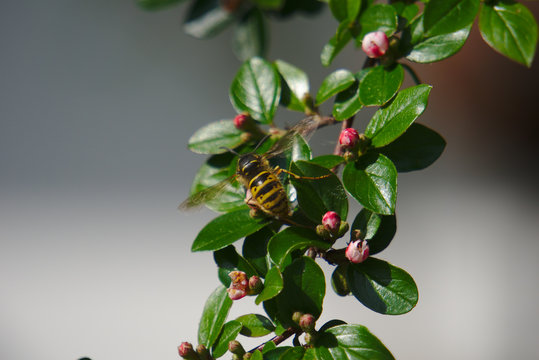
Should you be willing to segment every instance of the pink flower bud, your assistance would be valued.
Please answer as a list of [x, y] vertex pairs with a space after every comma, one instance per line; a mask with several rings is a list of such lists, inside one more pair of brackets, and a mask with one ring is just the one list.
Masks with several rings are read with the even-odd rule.
[[360, 263], [367, 259], [369, 255], [369, 246], [366, 240], [356, 240], [351, 242], [350, 242], [346, 250], [345, 255], [352, 263]]
[[246, 276], [245, 272], [239, 271], [233, 271], [228, 274], [232, 281], [227, 291], [230, 299], [234, 300], [238, 300], [242, 298], [247, 295], [248, 287], [249, 284]]
[[329, 211], [324, 214], [324, 215], [322, 219], [322, 224], [326, 230], [327, 230], [331, 233], [334, 234], [338, 232], [341, 224], [341, 219], [339, 215], [335, 212], [333, 211]]
[[245, 128], [247, 124], [250, 120], [250, 116], [247, 114], [241, 113], [243, 114], [238, 114], [234, 119], [233, 121], [234, 125], [237, 129], [245, 129]]
[[299, 323], [299, 325], [304, 332], [309, 333], [313, 331], [314, 329], [316, 320], [313, 315], [309, 314], [305, 314], [300, 318]]
[[240, 342], [236, 340], [233, 340], [229, 342], [228, 346], [228, 350], [233, 354], [237, 355], [242, 356], [246, 353], [243, 347]]
[[385, 54], [389, 47], [389, 42], [387, 36], [384, 32], [380, 31], [372, 32], [365, 35], [362, 41], [362, 48], [369, 58], [379, 58]]
[[178, 352], [181, 357], [186, 358], [187, 358], [193, 355], [194, 353], [193, 346], [191, 343], [187, 342], [183, 342], [179, 347], [178, 345]]
[[347, 128], [343, 130], [342, 131], [339, 137], [339, 143], [342, 148], [346, 149], [350, 149], [355, 147], [358, 143], [359, 139], [359, 135], [357, 131], [355, 129], [351, 128]]
[[262, 290], [263, 286], [262, 280], [257, 276], [254, 275], [249, 278], [248, 286], [249, 288], [249, 294], [253, 295], [254, 294], [258, 294]]

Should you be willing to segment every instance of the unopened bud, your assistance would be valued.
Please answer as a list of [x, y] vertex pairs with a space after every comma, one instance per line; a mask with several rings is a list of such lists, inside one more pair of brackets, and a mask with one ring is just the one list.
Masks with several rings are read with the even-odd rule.
[[356, 240], [351, 242], [350, 242], [345, 252], [345, 256], [353, 263], [360, 263], [364, 261], [368, 258], [369, 254], [369, 246], [366, 240]]
[[316, 226], [316, 231], [317, 235], [326, 240], [330, 240], [331, 239], [331, 235], [329, 231], [324, 227], [325, 226], [320, 224]]
[[360, 134], [359, 136], [358, 143], [358, 155], [361, 156], [366, 153], [368, 149], [371, 144], [371, 140], [364, 134]]
[[338, 231], [340, 227], [341, 223], [341, 219], [338, 213], [337, 213], [333, 211], [327, 211], [323, 216], [322, 220], [322, 224], [326, 230], [327, 230], [332, 234], [336, 234]]
[[353, 128], [346, 128], [341, 131], [341, 133], [339, 137], [339, 142], [340, 146], [344, 149], [352, 149], [357, 146], [359, 138], [359, 135], [357, 131]]
[[185, 359], [192, 360], [197, 360], [198, 356], [194, 350], [192, 344], [188, 342], [184, 342], [179, 346], [178, 347], [178, 352], [181, 357]]
[[305, 314], [300, 318], [299, 323], [299, 325], [301, 328], [305, 333], [309, 333], [313, 332], [315, 325], [316, 321], [315, 317], [311, 314]]
[[228, 346], [228, 350], [233, 354], [237, 355], [241, 357], [242, 356], [246, 353], [243, 347], [240, 342], [236, 340], [233, 340], [229, 342]]
[[251, 358], [253, 354], [251, 353], [245, 353], [243, 356], [243, 360], [246, 360], [251, 359]]
[[249, 288], [249, 295], [253, 295], [258, 294], [262, 291], [263, 287], [263, 282], [258, 276], [254, 275], [249, 278], [248, 286]]
[[203, 344], [199, 344], [197, 347], [196, 351], [200, 359], [201, 360], [211, 360], [212, 358], [208, 350]]
[[389, 47], [389, 43], [387, 35], [382, 31], [377, 31], [375, 32], [371, 32], [365, 35], [362, 41], [362, 48], [363, 50], [369, 58], [379, 58], [385, 54]]
[[228, 289], [227, 288], [228, 295], [231, 300], [238, 300], [242, 298], [247, 295], [248, 287], [248, 283], [247, 278], [245, 272], [241, 271], [233, 271], [228, 274], [232, 281]]
[[304, 339], [306, 344], [309, 345], [315, 344], [314, 343], [317, 337], [317, 333], [315, 332], [309, 332], [311, 333], [306, 333]]
[[300, 320], [304, 313], [300, 311], [297, 311], [292, 314], [292, 318], [293, 322], [299, 325]]
[[349, 226], [348, 222], [344, 221], [342, 222], [341, 222], [337, 235], [339, 236], [337, 237], [341, 237], [347, 232], [348, 232], [350, 226]]
[[245, 129], [252, 120], [252, 119], [249, 114], [243, 113], [236, 115], [233, 121], [234, 125], [237, 129], [241, 129], [241, 130]]

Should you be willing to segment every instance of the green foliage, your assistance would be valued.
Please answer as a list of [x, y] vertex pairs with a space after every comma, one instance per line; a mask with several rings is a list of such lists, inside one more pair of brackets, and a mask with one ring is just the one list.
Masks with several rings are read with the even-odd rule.
[[[203, 205], [222, 214], [203, 227], [192, 244], [192, 251], [213, 251], [219, 279], [224, 286], [245, 286], [245, 294], [254, 297], [256, 306], [262, 304], [267, 316], [248, 313], [226, 323], [232, 301], [222, 285], [207, 300], [199, 327], [198, 342], [211, 349], [213, 358], [224, 356], [229, 342], [240, 336], [256, 337], [272, 334], [288, 337], [301, 334], [297, 316], [306, 313], [319, 319], [326, 291], [326, 276], [316, 261], [323, 258], [333, 268], [329, 283], [338, 296], [354, 296], [361, 304], [380, 314], [395, 315], [407, 313], [418, 303], [418, 289], [412, 277], [403, 270], [381, 259], [370, 257], [358, 264], [349, 260], [340, 238], [349, 234], [350, 243], [363, 239], [371, 255], [380, 256], [395, 238], [397, 228], [396, 213], [398, 173], [425, 169], [441, 156], [446, 144], [441, 135], [416, 121], [427, 107], [431, 86], [422, 83], [405, 59], [419, 63], [433, 63], [455, 55], [466, 43], [477, 15], [482, 38], [496, 51], [521, 64], [531, 66], [536, 50], [538, 30], [534, 17], [524, 5], [512, 0], [422, 0], [395, 0], [384, 3], [367, 0], [308, 0], [191, 0], [184, 23], [184, 31], [198, 38], [212, 37], [233, 23], [232, 49], [242, 62], [229, 89], [230, 100], [236, 112], [249, 114], [255, 121], [239, 130], [230, 119], [203, 125], [189, 140], [188, 148], [196, 153], [209, 155], [195, 176], [189, 198], [180, 208]], [[314, 14], [327, 5], [336, 21], [336, 29], [320, 53], [321, 64], [328, 67], [350, 42], [359, 49], [367, 32], [382, 31], [388, 36], [387, 51], [376, 58], [367, 59], [362, 67], [335, 70], [326, 75], [319, 88], [311, 90], [307, 72], [283, 60], [266, 60], [268, 37], [267, 25], [300, 13]], [[271, 341], [251, 352], [251, 359], [263, 360], [332, 359], [394, 359], [388, 349], [363, 326], [348, 324], [340, 320], [331, 320], [306, 337], [304, 345], [296, 338], [291, 346], [281, 346]], [[308, 143], [310, 135], [319, 128], [336, 124], [351, 128], [356, 114], [366, 125], [354, 146], [336, 146], [335, 153], [315, 156]], [[251, 289], [248, 285], [231, 283], [230, 271], [244, 272], [247, 281], [252, 275], [264, 280], [261, 288]], [[152, 10], [183, 2], [179, 0], [136, 0], [141, 7]], [[280, 128], [280, 107], [293, 113], [299, 121], [288, 130]], [[248, 175], [237, 172], [238, 161], [245, 167], [246, 154], [257, 153], [262, 158], [250, 162], [255, 169]], [[330, 211], [339, 214], [341, 221], [335, 229], [321, 219]], [[349, 200], [362, 206], [348, 225]], [[401, 90], [405, 69], [417, 84]], [[243, 239], [241, 255], [232, 244]], [[370, 119], [365, 107], [375, 107], [376, 111]], [[291, 209], [289, 214], [273, 210], [281, 207]], [[323, 114], [320, 107], [330, 107], [331, 114]]]

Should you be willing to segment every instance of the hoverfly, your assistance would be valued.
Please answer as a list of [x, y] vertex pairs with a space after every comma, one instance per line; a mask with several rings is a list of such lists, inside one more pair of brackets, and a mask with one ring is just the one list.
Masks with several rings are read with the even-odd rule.
[[253, 151], [241, 155], [232, 149], [226, 149], [230, 152], [238, 156], [235, 174], [219, 182], [192, 195], [180, 205], [178, 209], [185, 210], [199, 206], [219, 196], [228, 184], [237, 179], [247, 192], [245, 201], [251, 208], [255, 208], [274, 218], [291, 222], [292, 209], [285, 188], [278, 176], [284, 172], [297, 179], [315, 180], [324, 178], [330, 175], [315, 177], [305, 177], [294, 174], [278, 166], [272, 166], [268, 160], [279, 155], [288, 150], [293, 146], [295, 138], [299, 135], [307, 139], [316, 129], [318, 124], [315, 118], [309, 117], [301, 121], [295, 126], [288, 130], [268, 151], [262, 154], [257, 154], [256, 150], [266, 141], [269, 135], [263, 138], [258, 144]]

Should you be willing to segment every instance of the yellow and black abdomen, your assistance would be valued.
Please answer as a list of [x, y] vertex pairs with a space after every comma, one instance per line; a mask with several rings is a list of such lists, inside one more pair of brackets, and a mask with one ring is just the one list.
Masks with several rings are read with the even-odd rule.
[[265, 170], [260, 172], [251, 179], [249, 181], [249, 188], [253, 197], [262, 208], [274, 216], [285, 217], [289, 216], [290, 209], [286, 193], [282, 184], [275, 174], [267, 170]]

